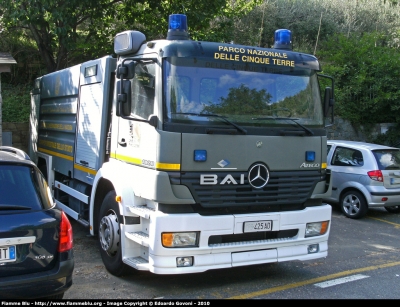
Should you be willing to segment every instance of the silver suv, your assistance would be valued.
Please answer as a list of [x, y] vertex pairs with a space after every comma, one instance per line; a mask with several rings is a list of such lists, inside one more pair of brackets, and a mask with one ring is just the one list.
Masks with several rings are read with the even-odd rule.
[[345, 216], [355, 219], [363, 217], [367, 212], [368, 208], [373, 207], [383, 207], [390, 213], [400, 213], [400, 149], [375, 144], [360, 142], [337, 140], [328, 140], [328, 154], [327, 158], [328, 166], [332, 173], [332, 193], [331, 197], [324, 200], [329, 203], [339, 204], [341, 210]]

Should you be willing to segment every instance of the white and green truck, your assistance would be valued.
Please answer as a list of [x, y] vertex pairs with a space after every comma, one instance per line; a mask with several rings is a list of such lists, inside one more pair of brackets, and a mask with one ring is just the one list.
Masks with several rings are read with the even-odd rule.
[[332, 208], [321, 200], [331, 193], [330, 173], [327, 169], [327, 138], [325, 118], [333, 112], [333, 85], [326, 87], [322, 98], [319, 81], [321, 69], [318, 60], [312, 55], [292, 51], [290, 30], [276, 30], [273, 49], [234, 44], [191, 40], [188, 35], [186, 15], [174, 14], [169, 17], [170, 23], [166, 39], [147, 41], [145, 35], [138, 31], [126, 31], [116, 35], [114, 41], [114, 55], [93, 60], [37, 78], [32, 93], [31, 134], [30, 155], [45, 175], [52, 190], [56, 204], [72, 218], [87, 226], [91, 234], [98, 237], [101, 256], [107, 270], [117, 276], [123, 274], [127, 266], [160, 274], [179, 274], [201, 272], [208, 270], [274, 262], [317, 259], [327, 256]]

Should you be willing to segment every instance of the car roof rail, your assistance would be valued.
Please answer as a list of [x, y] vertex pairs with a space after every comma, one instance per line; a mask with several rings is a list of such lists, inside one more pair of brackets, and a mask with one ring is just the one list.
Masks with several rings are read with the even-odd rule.
[[24, 151], [20, 149], [14, 147], [6, 146], [0, 146], [0, 151], [8, 152], [13, 154], [23, 159], [27, 160], [31, 160], [28, 154]]

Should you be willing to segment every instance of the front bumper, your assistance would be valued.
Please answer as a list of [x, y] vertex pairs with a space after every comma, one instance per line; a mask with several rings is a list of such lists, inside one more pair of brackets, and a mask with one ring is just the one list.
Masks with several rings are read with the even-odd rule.
[[[202, 216], [195, 214], [180, 214], [159, 216], [150, 224], [150, 232], [156, 234], [155, 240], [151, 240], [148, 258], [150, 271], [157, 274], [176, 274], [202, 272], [212, 269], [216, 269], [257, 264], [298, 260], [302, 261], [326, 257], [328, 252], [328, 239], [331, 225], [323, 236], [305, 237], [306, 224], [312, 222], [331, 221], [331, 205], [324, 205], [316, 207], [310, 207], [300, 211], [293, 211], [257, 214], [214, 216]], [[277, 238], [235, 241], [216, 243], [211, 243], [210, 238], [230, 236], [241, 238], [243, 234], [243, 223], [250, 221], [260, 221], [263, 220], [273, 220], [273, 231], [281, 232], [297, 229], [296, 235], [291, 237], [281, 237]], [[200, 231], [200, 235], [198, 247], [192, 248], [164, 248], [161, 244], [161, 232], [184, 232], [191, 231]], [[193, 266], [185, 267], [177, 267], [177, 257], [186, 257], [193, 256]], [[311, 244], [319, 247], [316, 252], [310, 253], [308, 248]]]

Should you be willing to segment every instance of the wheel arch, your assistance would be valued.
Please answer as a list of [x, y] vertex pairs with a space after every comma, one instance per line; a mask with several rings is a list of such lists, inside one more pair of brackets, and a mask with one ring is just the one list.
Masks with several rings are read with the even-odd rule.
[[366, 191], [365, 187], [358, 184], [356, 185], [352, 185], [344, 187], [341, 191], [339, 196], [338, 203], [340, 204], [342, 200], [344, 194], [348, 192], [349, 191], [355, 191], [359, 192], [363, 196], [367, 206], [369, 208], [370, 197], [368, 197], [369, 195], [368, 191]]
[[97, 234], [98, 230], [98, 223], [95, 222], [99, 219], [99, 214], [100, 208], [104, 199], [108, 192], [115, 190], [114, 186], [110, 180], [103, 178], [101, 178], [98, 182], [95, 192], [94, 197], [93, 203], [93, 207], [91, 219], [91, 233], [93, 234]]

